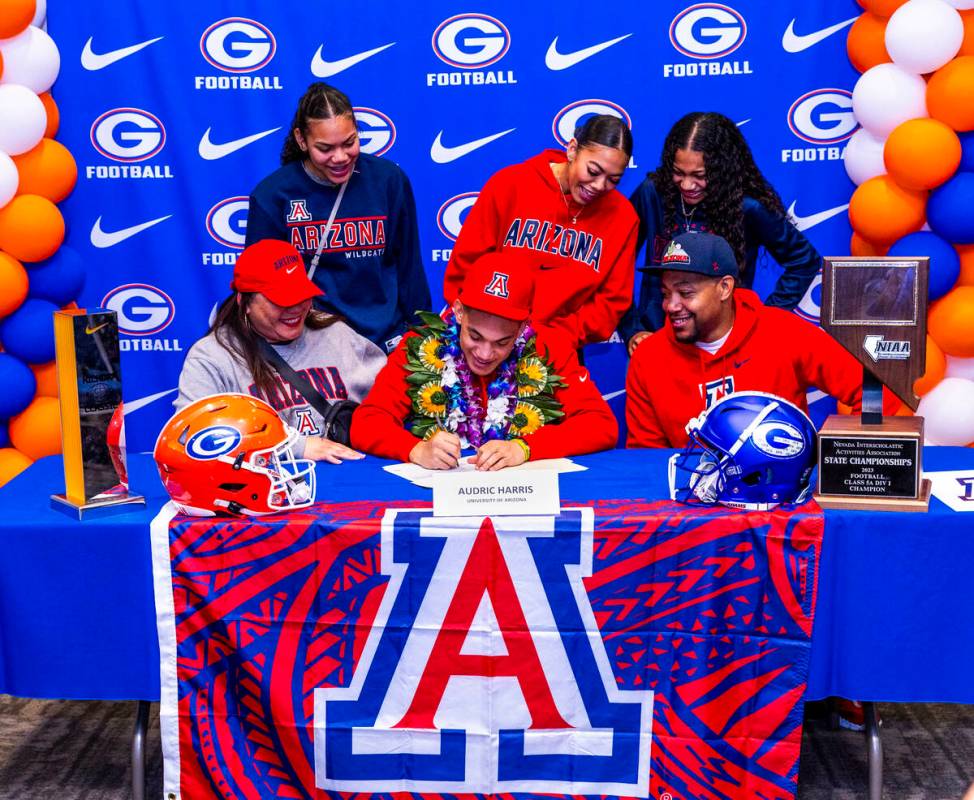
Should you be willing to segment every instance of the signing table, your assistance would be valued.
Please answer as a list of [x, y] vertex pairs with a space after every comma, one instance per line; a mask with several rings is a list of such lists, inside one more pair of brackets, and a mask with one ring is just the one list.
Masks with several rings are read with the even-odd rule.
[[[166, 499], [149, 456], [129, 456], [133, 489], [146, 495], [147, 507], [81, 525], [49, 507], [49, 494], [64, 490], [60, 458], [42, 459], [0, 490], [0, 692], [24, 697], [153, 701], [159, 698], [159, 667], [148, 525]], [[974, 594], [970, 590], [970, 570], [974, 563], [974, 520], [934, 499], [928, 514], [827, 511], [807, 699], [840, 696], [870, 701], [974, 703], [970, 666], [974, 661]], [[667, 451], [616, 451], [577, 458], [589, 470], [561, 475], [562, 503], [576, 505], [611, 498], [650, 500], [665, 498]], [[432, 493], [382, 471], [385, 461], [371, 458], [339, 466], [318, 466], [318, 502], [364, 500], [429, 502]], [[961, 448], [926, 448], [923, 461], [927, 470], [974, 469], [974, 451]]]

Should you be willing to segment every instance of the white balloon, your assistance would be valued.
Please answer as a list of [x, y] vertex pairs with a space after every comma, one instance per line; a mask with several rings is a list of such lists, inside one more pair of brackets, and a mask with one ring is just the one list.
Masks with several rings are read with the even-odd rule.
[[964, 358], [946, 355], [946, 368], [945, 377], [959, 378], [974, 381], [974, 358]]
[[945, 0], [948, 4], [957, 9], [964, 10], [974, 9], [974, 0]]
[[895, 64], [910, 72], [921, 74], [932, 72], [949, 62], [960, 49], [964, 34], [963, 20], [957, 10], [942, 0], [910, 0], [895, 11], [889, 19], [885, 32], [885, 43], [887, 51]]
[[4, 153], [0, 153], [0, 208], [4, 207], [15, 195], [19, 184], [19, 174], [15, 164], [11, 158]]
[[925, 432], [929, 441], [944, 445], [966, 446], [974, 441], [974, 381], [948, 376], [921, 398], [917, 414], [925, 418]]
[[60, 66], [60, 55], [54, 42], [48, 34], [39, 28], [32, 25], [27, 27], [23, 32], [14, 37], [0, 41], [0, 53], [3, 59], [3, 71], [0, 77], [0, 84], [17, 84], [25, 86], [38, 94], [48, 91], [57, 77]]
[[926, 106], [926, 84], [923, 78], [891, 63], [884, 63], [871, 68], [861, 75], [853, 90], [853, 112], [860, 124], [878, 138], [885, 139], [898, 125], [912, 119], [929, 117]]
[[846, 171], [852, 181], [858, 185], [874, 177], [886, 174], [886, 170], [883, 156], [885, 140], [874, 136], [864, 128], [860, 128], [848, 141], [843, 157]]
[[11, 156], [26, 152], [36, 146], [43, 137], [46, 125], [46, 111], [38, 95], [28, 88], [17, 84], [0, 84], [0, 151]]
[[46, 30], [46, 22], [47, 4], [46, 0], [36, 0], [35, 5], [35, 13], [30, 25], [32, 25]]

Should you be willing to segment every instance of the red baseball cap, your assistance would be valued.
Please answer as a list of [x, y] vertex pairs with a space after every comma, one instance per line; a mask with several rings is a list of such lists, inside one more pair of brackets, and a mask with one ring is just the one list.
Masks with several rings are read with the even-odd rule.
[[522, 259], [509, 253], [493, 252], [482, 255], [475, 263], [465, 277], [458, 297], [465, 306], [511, 320], [522, 322], [530, 316], [534, 292], [534, 269]]
[[293, 245], [285, 241], [265, 239], [248, 246], [240, 255], [235, 264], [231, 289], [242, 292], [259, 292], [274, 304], [284, 307], [294, 306], [308, 299], [324, 294], [307, 276], [302, 257]]

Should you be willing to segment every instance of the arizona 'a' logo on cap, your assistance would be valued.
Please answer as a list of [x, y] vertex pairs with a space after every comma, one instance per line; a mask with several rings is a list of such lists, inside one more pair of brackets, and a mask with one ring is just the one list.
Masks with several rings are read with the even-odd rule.
[[675, 263], [690, 264], [690, 257], [683, 248], [681, 244], [675, 241], [671, 241], [664, 254], [661, 260], [663, 264]]
[[484, 293], [505, 299], [509, 297], [508, 283], [509, 275], [505, 273], [495, 271], [492, 277], [484, 289]]

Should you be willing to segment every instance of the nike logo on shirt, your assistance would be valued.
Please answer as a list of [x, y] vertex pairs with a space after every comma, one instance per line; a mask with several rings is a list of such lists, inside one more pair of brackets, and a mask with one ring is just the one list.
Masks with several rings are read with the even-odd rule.
[[81, 54], [81, 63], [84, 69], [91, 71], [100, 70], [139, 51], [165, 37], [158, 37], [133, 45], [99, 54], [93, 52], [91, 46], [93, 37], [89, 37]]
[[619, 37], [568, 53], [559, 53], [557, 49], [558, 36], [553, 40], [546, 53], [545, 63], [549, 70], [558, 71], [569, 68], [630, 37], [633, 34], [627, 34]]
[[101, 226], [101, 215], [96, 219], [90, 233], [90, 241], [93, 246], [99, 248], [106, 248], [111, 247], [163, 221], [169, 219], [172, 215], [162, 217], [116, 231], [104, 231]]
[[262, 138], [280, 130], [280, 126], [265, 131], [219, 144], [213, 143], [210, 139], [211, 128], [207, 128], [200, 140], [198, 150], [200, 157], [206, 160], [216, 160], [224, 157]]
[[799, 35], [794, 33], [795, 18], [790, 22], [782, 38], [782, 48], [789, 53], [796, 53], [806, 50], [855, 22], [858, 17], [854, 17], [847, 20], [809, 34]]
[[787, 214], [793, 220], [796, 228], [800, 231], [805, 231], [845, 211], [850, 206], [847, 204], [841, 205], [818, 213], [807, 216], [800, 216], [795, 212], [796, 200], [789, 206]]
[[394, 42], [369, 50], [365, 51], [331, 62], [324, 60], [322, 56], [323, 45], [320, 45], [312, 59], [310, 68], [313, 75], [322, 79], [336, 75], [366, 59], [371, 57], [396, 44]]
[[512, 128], [498, 133], [477, 139], [461, 145], [450, 147], [443, 145], [441, 139], [443, 132], [442, 130], [438, 133], [431, 147], [430, 154], [432, 160], [436, 163], [442, 164], [449, 163], [463, 157], [476, 150], [516, 130]]

